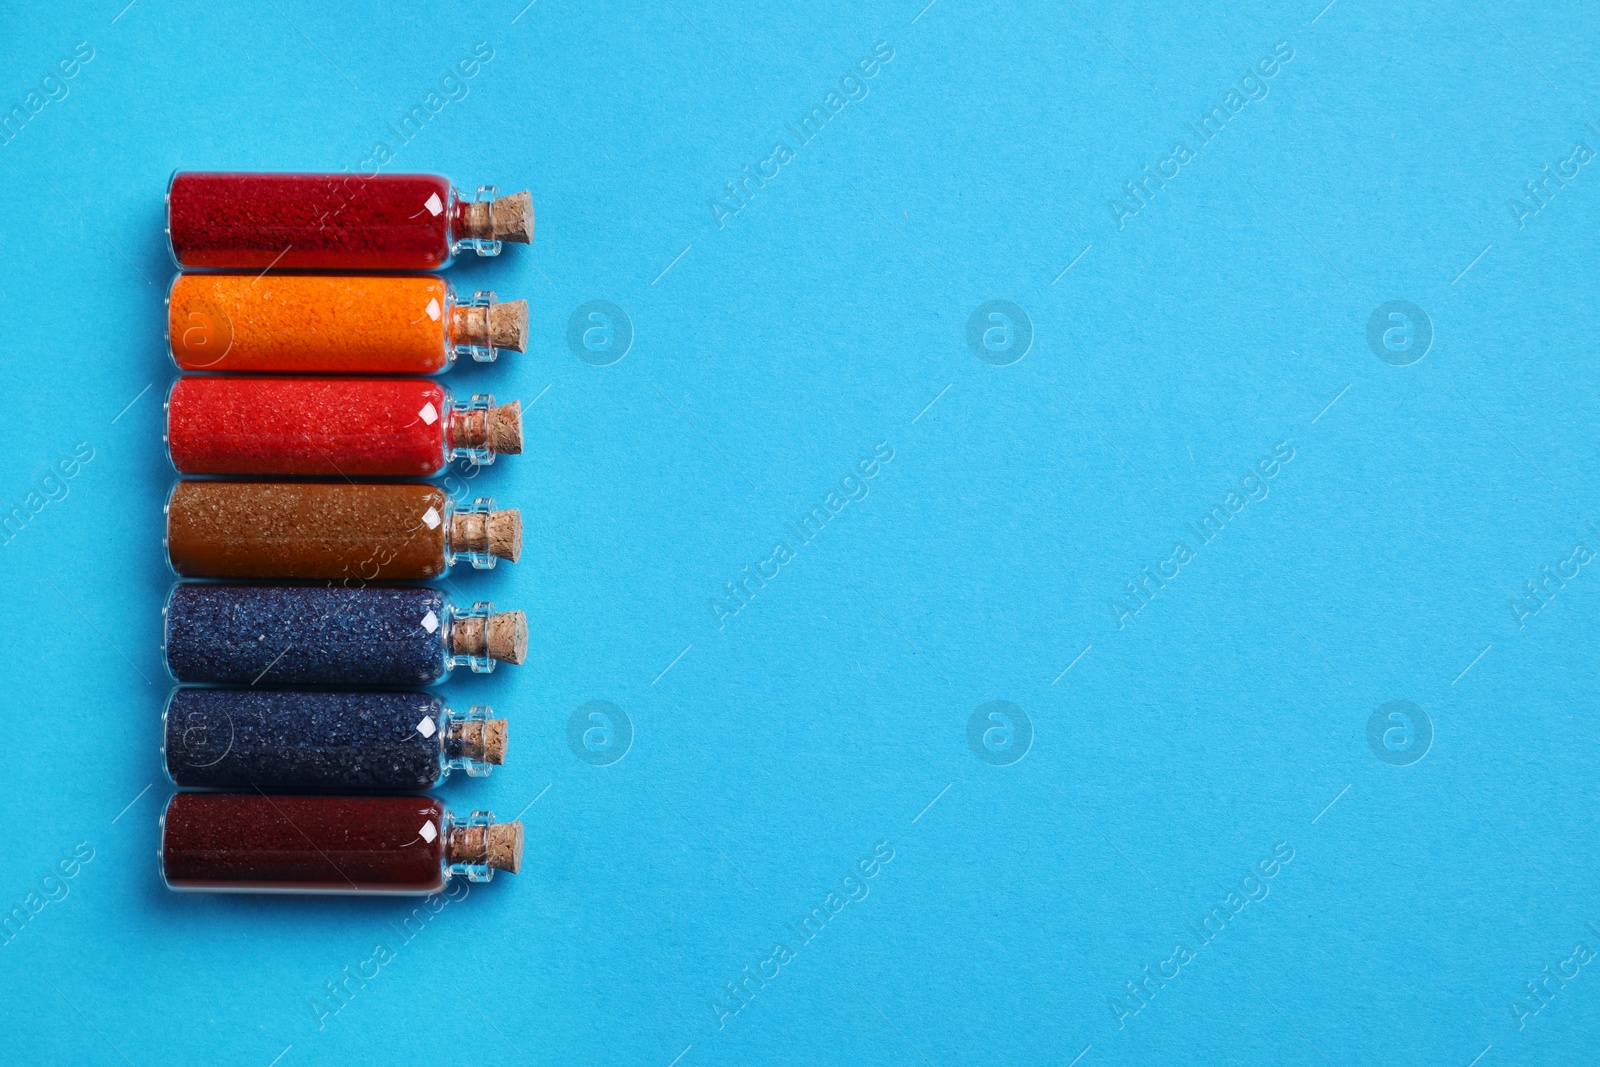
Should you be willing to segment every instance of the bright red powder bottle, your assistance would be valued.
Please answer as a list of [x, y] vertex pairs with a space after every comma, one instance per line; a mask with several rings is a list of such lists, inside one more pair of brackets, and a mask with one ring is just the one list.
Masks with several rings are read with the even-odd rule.
[[446, 266], [466, 247], [486, 257], [498, 254], [502, 242], [531, 243], [534, 222], [531, 198], [527, 191], [500, 198], [493, 186], [479, 186], [475, 200], [465, 200], [446, 178], [432, 175], [362, 175], [354, 174], [179, 172], [170, 181], [167, 197], [169, 243], [174, 260], [183, 268], [327, 269], [344, 270], [432, 270]]
[[167, 397], [167, 445], [172, 464], [182, 474], [274, 475], [352, 477], [412, 477], [433, 475], [454, 459], [488, 465], [498, 453], [520, 453], [522, 445], [520, 402], [497, 406], [488, 394], [474, 394], [469, 401], [455, 401], [439, 383], [426, 379], [246, 377], [180, 377]]
[[184, 792], [172, 797], [161, 819], [161, 876], [170, 889], [194, 891], [425, 894], [440, 892], [451, 877], [462, 876], [474, 882], [491, 880], [495, 870], [518, 871], [524, 838], [521, 822], [497, 823], [490, 812], [475, 812], [463, 820], [452, 816], [438, 800], [424, 796], [271, 796], [258, 792], [243, 794]]

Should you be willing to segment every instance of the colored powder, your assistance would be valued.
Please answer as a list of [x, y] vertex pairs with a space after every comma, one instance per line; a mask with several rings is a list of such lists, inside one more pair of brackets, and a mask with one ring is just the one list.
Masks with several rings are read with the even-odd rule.
[[177, 793], [164, 813], [161, 845], [163, 877], [173, 888], [326, 892], [433, 893], [445, 886], [443, 806], [431, 798], [400, 796], [270, 796], [262, 794]]
[[314, 685], [406, 686], [431, 684], [445, 675], [445, 596], [436, 589], [414, 587], [331, 587], [253, 586], [181, 583], [174, 587], [165, 611], [165, 652], [169, 671], [177, 682], [273, 686]]
[[461, 204], [451, 208], [451, 185], [445, 178], [428, 175], [391, 175], [228, 173], [185, 172], [174, 175], [168, 194], [168, 229], [173, 256], [181, 267], [370, 270], [435, 270], [451, 261], [450, 234], [461, 231]]
[[433, 374], [448, 366], [448, 284], [438, 277], [182, 274], [176, 278], [169, 295], [168, 326], [173, 356], [180, 369], [192, 371], [314, 373]]
[[201, 481], [178, 483], [167, 507], [167, 546], [174, 571], [184, 577], [385, 580], [411, 580], [435, 577], [445, 570], [447, 493], [432, 485], [384, 484], [253, 483]]
[[176, 785], [186, 787], [316, 791], [366, 790], [400, 792], [426, 790], [441, 778], [444, 727], [440, 723], [445, 704], [437, 697], [421, 692], [305, 692], [251, 689], [177, 689], [173, 694], [165, 716], [164, 751], [168, 771]]
[[447, 398], [442, 386], [425, 379], [355, 379], [188, 377], [178, 379], [169, 395], [167, 437], [172, 462], [180, 473], [326, 476], [429, 476], [447, 463]]

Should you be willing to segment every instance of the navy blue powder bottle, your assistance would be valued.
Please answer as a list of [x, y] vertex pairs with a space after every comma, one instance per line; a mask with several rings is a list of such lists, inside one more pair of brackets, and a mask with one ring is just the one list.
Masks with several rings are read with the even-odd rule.
[[522, 663], [529, 639], [523, 612], [494, 612], [489, 601], [478, 601], [468, 610], [449, 605], [441, 591], [423, 587], [326, 587], [177, 583], [164, 606], [164, 654], [170, 675], [180, 683], [285, 687], [301, 685], [406, 686], [434, 684], [456, 666], [466, 666], [476, 672], [490, 672], [499, 660]]
[[503, 761], [506, 745], [506, 720], [490, 718], [491, 709], [482, 705], [457, 713], [434, 693], [360, 690], [339, 692], [208, 688], [178, 688], [170, 695], [163, 717], [163, 759], [169, 777], [177, 787], [318, 792], [349, 791], [417, 792], [433, 788], [454, 770], [481, 777]]

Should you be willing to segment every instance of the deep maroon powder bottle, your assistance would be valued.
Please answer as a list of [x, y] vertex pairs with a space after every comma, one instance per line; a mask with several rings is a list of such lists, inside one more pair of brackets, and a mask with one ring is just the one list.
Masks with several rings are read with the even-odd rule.
[[169, 241], [174, 261], [185, 269], [431, 270], [447, 266], [461, 249], [471, 248], [480, 255], [497, 255], [503, 241], [530, 243], [534, 224], [531, 196], [526, 191], [499, 198], [493, 186], [480, 186], [475, 200], [464, 199], [447, 178], [431, 175], [181, 172], [173, 174], [167, 196]]
[[259, 793], [179, 793], [171, 798], [161, 820], [160, 872], [169, 889], [250, 892], [424, 894], [439, 892], [450, 877], [460, 875], [472, 881], [489, 881], [497, 868], [515, 872], [520, 865], [523, 835], [521, 822], [496, 823], [490, 813], [478, 812], [458, 821], [435, 799], [423, 796], [274, 796]]

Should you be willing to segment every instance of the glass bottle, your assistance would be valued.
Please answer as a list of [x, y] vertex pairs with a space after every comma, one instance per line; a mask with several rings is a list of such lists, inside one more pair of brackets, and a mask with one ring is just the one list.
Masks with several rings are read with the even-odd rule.
[[320, 792], [350, 791], [413, 792], [434, 788], [454, 770], [479, 778], [504, 762], [507, 737], [506, 720], [491, 718], [491, 708], [478, 704], [461, 713], [450, 708], [439, 696], [425, 692], [365, 691], [299, 691], [250, 688], [177, 688], [171, 693], [163, 713], [162, 762], [174, 785], [190, 788]]
[[477, 569], [491, 569], [500, 558], [515, 561], [520, 556], [522, 533], [520, 511], [496, 508], [489, 497], [459, 506], [443, 488], [430, 484], [377, 483], [241, 482], [209, 480], [177, 482], [167, 502], [165, 544], [173, 571], [182, 578], [232, 578], [332, 579], [347, 582], [420, 580], [437, 577], [463, 557]]
[[498, 255], [502, 242], [531, 243], [535, 223], [531, 196], [526, 191], [499, 198], [494, 185], [479, 186], [473, 200], [465, 199], [446, 178], [433, 175], [395, 174], [185, 172], [174, 172], [167, 189], [167, 231], [172, 257], [180, 268], [235, 269], [428, 271], [448, 266], [456, 254], [469, 248], [481, 256]]
[[463, 609], [450, 604], [438, 589], [410, 586], [314, 586], [246, 585], [178, 582], [163, 607], [164, 655], [169, 673], [178, 683], [292, 687], [323, 685], [389, 687], [433, 684], [461, 665], [477, 673], [491, 672], [499, 661], [521, 664], [527, 653], [527, 619], [522, 611], [496, 612], [487, 600]]
[[520, 867], [524, 832], [521, 822], [497, 822], [491, 812], [475, 811], [465, 819], [454, 817], [439, 800], [427, 796], [269, 795], [260, 792], [236, 793], [179, 792], [170, 798], [160, 820], [159, 874], [170, 890], [193, 891], [357, 894], [430, 894], [440, 892], [453, 876], [486, 883], [498, 869], [515, 873]]
[[166, 400], [166, 441], [171, 462], [180, 474], [321, 476], [326, 477], [426, 477], [436, 474], [454, 459], [486, 466], [500, 453], [519, 454], [523, 445], [520, 402], [497, 405], [490, 394], [476, 394], [460, 402], [434, 380], [415, 378], [351, 378], [188, 376], [176, 380]]
[[525, 351], [528, 328], [527, 301], [499, 302], [492, 291], [482, 290], [463, 300], [447, 280], [431, 275], [177, 274], [168, 292], [168, 347], [180, 371], [346, 374], [436, 374], [449, 368], [458, 357], [491, 363], [502, 350]]

